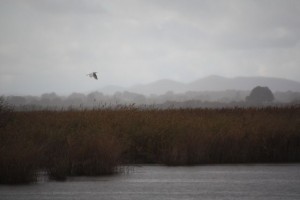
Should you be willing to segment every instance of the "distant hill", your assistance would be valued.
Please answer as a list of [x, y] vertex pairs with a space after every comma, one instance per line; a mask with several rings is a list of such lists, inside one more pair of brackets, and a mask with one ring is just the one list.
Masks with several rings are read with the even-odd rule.
[[137, 85], [130, 88], [129, 87], [129, 91], [141, 94], [163, 94], [167, 92], [168, 91], [172, 91], [176, 93], [186, 92], [186, 85], [183, 83], [171, 80], [166, 79], [162, 79], [164, 80], [161, 80], [147, 84], [141, 85]]
[[126, 90], [125, 88], [119, 86], [113, 85], [109, 85], [107, 86], [102, 88], [97, 91], [104, 93], [105, 94], [111, 95], [115, 93], [116, 92], [122, 92]]
[[199, 79], [187, 85], [188, 90], [202, 91], [206, 90], [209, 91], [232, 90], [251, 90], [257, 86], [266, 86], [270, 88], [273, 92], [280, 91], [300, 91], [300, 82], [293, 81], [291, 80], [279, 78], [265, 77], [243, 77], [227, 78], [219, 76], [210, 76], [205, 78]]
[[[176, 81], [166, 79], [160, 80], [147, 84], [136, 85], [132, 87], [128, 88], [122, 88], [122, 91], [126, 90], [132, 92], [146, 95], [155, 94], [163, 94], [169, 91], [173, 91], [175, 93], [183, 93], [189, 91], [213, 91], [236, 90], [251, 90], [257, 86], [266, 86], [270, 88], [273, 92], [280, 91], [291, 91], [300, 92], [300, 82], [295, 81], [286, 79], [269, 77], [243, 77], [227, 78], [220, 76], [214, 75], [199, 79], [189, 83], [183, 83]], [[116, 91], [117, 87], [114, 87], [114, 91]]]

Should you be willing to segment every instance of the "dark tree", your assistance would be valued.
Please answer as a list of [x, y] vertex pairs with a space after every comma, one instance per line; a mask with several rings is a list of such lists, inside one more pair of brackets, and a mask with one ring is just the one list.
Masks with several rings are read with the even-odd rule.
[[18, 106], [26, 104], [26, 98], [21, 96], [11, 96], [7, 98], [8, 103], [15, 106]]
[[274, 100], [274, 96], [271, 90], [267, 87], [264, 87], [258, 86], [253, 89], [252, 90], [249, 96], [246, 97], [246, 102], [258, 104], [260, 104], [268, 102], [272, 102]]

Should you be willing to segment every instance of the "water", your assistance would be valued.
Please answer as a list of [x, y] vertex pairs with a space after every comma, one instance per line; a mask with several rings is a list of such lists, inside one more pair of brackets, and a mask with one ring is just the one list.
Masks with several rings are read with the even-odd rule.
[[291, 165], [223, 165], [184, 167], [146, 166], [141, 166], [135, 167], [127, 173], [114, 176], [100, 177], [81, 177], [69, 178], [66, 182], [44, 181], [40, 181], [35, 184], [16, 186], [0, 186], [0, 199], [3, 200], [28, 200], [43, 200], [47, 199], [82, 200], [86, 199], [91, 200], [99, 199], [104, 200], [111, 200], [115, 199], [122, 200], [153, 200], [157, 199], [161, 200], [166, 199], [190, 200], [195, 199], [211, 200], [216, 199], [229, 200], [240, 199], [249, 200], [253, 199], [258, 200], [274, 200], [278, 199], [293, 200], [300, 200], [300, 164], [295, 164]]

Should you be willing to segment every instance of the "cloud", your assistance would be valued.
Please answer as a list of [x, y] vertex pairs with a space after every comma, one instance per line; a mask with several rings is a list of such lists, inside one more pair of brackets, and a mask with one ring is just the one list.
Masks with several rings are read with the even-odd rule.
[[34, 0], [27, 0], [27, 1], [23, 3], [28, 5], [27, 6], [34, 8], [37, 12], [41, 12], [45, 13], [54, 14], [67, 15], [72, 14], [77, 15], [86, 14], [90, 15], [91, 14], [100, 14], [104, 12], [105, 12], [101, 4], [101, 1], [93, 0], [86, 1], [78, 0], [44, 0], [40, 1]]
[[[142, 0], [92, 0], [88, 1], [80, 0], [40, 0], [15, 1], [4, 0], [0, 2], [0, 78], [1, 84], [0, 89], [1, 93], [17, 93], [21, 91], [25, 93], [35, 94], [54, 91], [60, 93], [69, 93], [75, 91], [91, 91], [107, 85], [130, 85], [149, 82], [164, 78], [170, 78], [175, 80], [188, 82], [198, 78], [212, 74], [227, 76], [239, 76], [256, 75], [275, 76], [299, 80], [300, 30], [300, 2], [295, 0], [275, 0], [271, 2], [266, 0], [252, 0], [246, 1], [232, 0], [226, 1], [194, 0], [184, 1], [178, 0], [166, 1], [154, 0], [150, 1]], [[98, 82], [85, 81], [85, 74], [91, 71], [100, 71], [100, 78]]]

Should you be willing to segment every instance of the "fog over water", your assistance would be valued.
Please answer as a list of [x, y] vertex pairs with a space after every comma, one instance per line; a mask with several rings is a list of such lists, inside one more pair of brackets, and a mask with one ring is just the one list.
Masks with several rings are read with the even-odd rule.
[[[44, 93], [55, 92], [60, 95], [68, 95], [74, 92], [87, 93], [112, 85], [123, 87], [129, 87], [139, 84], [147, 84], [163, 79], [167, 79], [184, 83], [188, 83], [212, 75], [217, 75], [230, 78], [244, 76], [277, 77], [296, 81], [300, 81], [300, 16], [300, 1], [294, 0], [241, 0], [191, 0], [187, 1], [175, 0], [160, 1], [156, 0], [149, 1], [145, 0], [93, 0], [89, 1], [79, 0], [25, 0], [0, 0], [0, 95], [40, 95]], [[94, 71], [99, 72], [99, 81], [94, 80], [85, 75]]]

